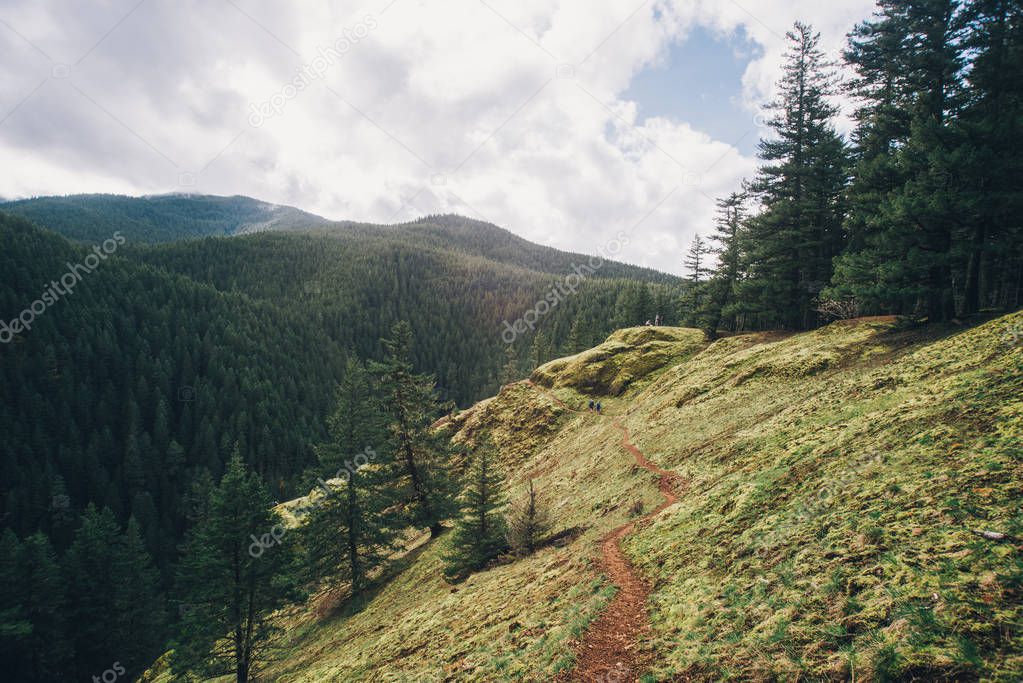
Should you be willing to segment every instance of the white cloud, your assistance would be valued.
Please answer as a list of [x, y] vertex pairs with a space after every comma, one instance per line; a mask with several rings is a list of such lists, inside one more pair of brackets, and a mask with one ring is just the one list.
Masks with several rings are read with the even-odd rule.
[[[844, 33], [873, 9], [871, 1], [749, 0], [604, 1], [584, 0], [373, 0], [369, 2], [319, 2], [115, 0], [87, 7], [50, 0], [7, 0], [0, 16], [0, 135], [0, 196], [104, 191], [150, 193], [180, 190], [249, 195], [310, 210], [332, 218], [387, 222], [445, 210], [485, 218], [536, 242], [591, 253], [621, 229], [635, 231], [621, 259], [678, 273], [681, 253], [694, 232], [709, 230], [714, 198], [734, 189], [756, 164], [727, 141], [714, 140], [685, 124], [652, 117], [637, 125], [637, 106], [621, 98], [635, 74], [663, 57], [668, 46], [699, 24], [727, 34], [741, 28], [765, 50], [743, 76], [743, 99], [752, 109], [769, 97], [784, 46], [781, 36], [796, 18], [813, 23], [824, 35], [825, 48], [839, 49]], [[346, 53], [256, 129], [249, 125], [251, 106], [268, 101], [329, 46], [362, 23], [374, 24]], [[58, 64], [69, 64], [68, 78], [52, 78]]]

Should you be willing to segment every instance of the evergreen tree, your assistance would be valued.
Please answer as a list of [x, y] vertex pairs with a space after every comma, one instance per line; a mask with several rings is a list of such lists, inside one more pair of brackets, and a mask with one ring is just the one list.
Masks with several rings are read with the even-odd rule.
[[126, 532], [122, 534], [113, 514], [106, 508], [100, 511], [89, 505], [64, 562], [68, 588], [68, 628], [74, 639], [75, 664], [79, 677], [89, 678], [94, 672], [109, 670], [114, 654], [128, 672], [139, 673], [163, 650], [165, 616], [162, 596], [159, 592], [160, 576], [142, 540], [137, 523], [131, 518]]
[[119, 648], [126, 643], [120, 637], [135, 638], [136, 634], [124, 634], [121, 630], [120, 615], [117, 609], [118, 590], [121, 578], [115, 570], [115, 562], [120, 552], [119, 543], [120, 529], [112, 512], [106, 508], [98, 510], [90, 503], [82, 517], [82, 521], [64, 562], [68, 590], [68, 625], [74, 639], [75, 666], [80, 679], [87, 679], [91, 674], [109, 669], [115, 652], [120, 657]]
[[[23, 640], [24, 648], [7, 671], [13, 680], [35, 683], [48, 683], [52, 681], [67, 680], [73, 677], [71, 657], [72, 649], [64, 616], [66, 591], [66, 583], [61, 573], [56, 554], [47, 537], [41, 533], [35, 533], [24, 540], [22, 574], [20, 578], [21, 602], [25, 619], [31, 626], [31, 633]], [[102, 670], [109, 666], [109, 661]]]
[[207, 678], [230, 675], [239, 683], [245, 683], [255, 676], [266, 661], [281, 633], [274, 619], [274, 612], [300, 599], [293, 544], [280, 516], [272, 510], [270, 496], [257, 475], [249, 472], [236, 451], [210, 501], [208, 514], [188, 532], [179, 566], [176, 587], [180, 603], [187, 606], [178, 625], [171, 665], [176, 674], [188, 672]]
[[643, 283], [630, 283], [623, 288], [618, 297], [615, 308], [614, 321], [618, 328], [642, 325], [653, 317], [653, 302], [648, 288]]
[[684, 266], [688, 273], [689, 284], [688, 293], [688, 310], [684, 318], [687, 325], [694, 326], [698, 324], [699, 314], [703, 305], [704, 293], [704, 280], [710, 270], [708, 261], [709, 253], [709, 247], [700, 235], [696, 234], [684, 259]]
[[879, 251], [879, 238], [886, 225], [881, 218], [881, 208], [886, 200], [905, 180], [904, 173], [897, 162], [895, 152], [907, 140], [910, 130], [909, 91], [902, 62], [902, 37], [895, 16], [901, 14], [897, 1], [881, 0], [882, 14], [873, 20], [859, 23], [850, 35], [844, 58], [855, 69], [855, 76], [845, 84], [845, 91], [859, 103], [854, 113], [856, 128], [852, 135], [852, 181], [847, 193], [848, 211], [844, 226], [848, 239], [845, 251], [836, 258], [832, 285], [823, 293], [824, 297], [837, 300], [854, 299], [868, 312], [882, 312], [892, 307], [890, 296], [878, 283], [876, 268], [879, 261], [890, 256]]
[[569, 334], [566, 349], [569, 355], [577, 354], [590, 347], [586, 323], [580, 315], [574, 318]]
[[404, 495], [410, 524], [417, 527], [427, 527], [434, 537], [442, 531], [442, 521], [449, 518], [453, 511], [452, 481], [449, 471], [449, 457], [448, 448], [443, 436], [431, 429], [433, 424], [442, 411], [435, 392], [433, 377], [415, 374], [411, 358], [412, 332], [408, 323], [403, 321], [393, 325], [391, 338], [383, 341], [389, 358], [374, 367], [381, 380], [385, 408], [388, 414], [401, 479], [408, 489]]
[[23, 550], [20, 542], [12, 530], [6, 528], [0, 536], [0, 658], [8, 669], [16, 672], [25, 670], [23, 658], [26, 651], [26, 641], [32, 634], [32, 624], [28, 619], [23, 602], [23, 591], [25, 583]]
[[445, 557], [444, 574], [450, 579], [457, 579], [482, 568], [507, 548], [507, 524], [500, 510], [505, 503], [503, 494], [504, 478], [498, 468], [496, 448], [485, 436], [472, 452], [466, 487], [461, 495], [462, 511], [451, 540], [451, 549]]
[[710, 237], [716, 244], [712, 251], [718, 257], [718, 266], [707, 286], [708, 294], [699, 313], [699, 324], [709, 339], [714, 340], [723, 322], [728, 329], [737, 330], [736, 291], [741, 277], [743, 233], [746, 217], [745, 209], [746, 195], [740, 191], [716, 202], [718, 211], [714, 232]]
[[964, 19], [970, 30], [965, 42], [966, 49], [974, 55], [968, 77], [970, 89], [959, 123], [962, 144], [966, 150], [961, 156], [960, 173], [962, 177], [966, 220], [956, 233], [957, 255], [963, 275], [962, 312], [968, 316], [989, 305], [1011, 309], [1020, 306], [1020, 275], [1023, 271], [1023, 224], [1018, 218], [1023, 214], [1023, 189], [1019, 180], [1023, 175], [1023, 5], [1012, 0], [973, 0], [966, 4]]
[[688, 273], [689, 281], [694, 285], [698, 285], [704, 282], [705, 277], [709, 269], [707, 256], [709, 251], [708, 245], [699, 234], [696, 234], [686, 255], [684, 261], [684, 265]]
[[304, 529], [305, 544], [315, 578], [333, 585], [348, 583], [354, 595], [366, 586], [368, 573], [383, 562], [392, 544], [398, 522], [389, 511], [395, 502], [392, 488], [393, 465], [383, 460], [389, 449], [386, 419], [365, 368], [357, 360], [350, 360], [337, 393], [337, 405], [329, 421], [333, 441], [319, 451], [321, 475], [318, 479], [317, 500]]
[[117, 651], [118, 659], [129, 674], [136, 675], [145, 670], [162, 652], [166, 644], [164, 639], [166, 616], [163, 597], [159, 591], [160, 575], [142, 539], [140, 528], [134, 518], [130, 518], [126, 530], [120, 537], [113, 563], [113, 575], [116, 585], [112, 610], [116, 615], [117, 623], [115, 627], [119, 645]]
[[507, 523], [507, 541], [512, 550], [519, 556], [532, 554], [552, 528], [550, 513], [540, 494], [535, 488], [533, 479], [528, 480], [526, 493], [510, 506]]
[[500, 382], [502, 386], [510, 384], [518, 380], [521, 376], [518, 357], [513, 344], [507, 344], [505, 350], [505, 363], [502, 369]]
[[183, 517], [192, 525], [204, 520], [208, 515], [210, 506], [216, 486], [208, 469], [202, 468], [193, 479], [182, 498], [184, 509]]
[[541, 329], [537, 329], [533, 336], [531, 344], [531, 363], [534, 369], [548, 362], [553, 356], [553, 346], [550, 338], [545, 331]]
[[[924, 316], [933, 321], [947, 320], [955, 315], [954, 281], [963, 274], [956, 267], [955, 230], [969, 221], [963, 179], [965, 149], [962, 137], [954, 123], [963, 102], [964, 22], [959, 0], [890, 0], [882, 3], [879, 16], [859, 30], [878, 37], [852, 45], [848, 55], [864, 77], [891, 70], [894, 95], [863, 90], [869, 98], [867, 114], [901, 108], [901, 113], [883, 119], [879, 113], [861, 123], [859, 137], [880, 147], [875, 164], [880, 176], [865, 176], [867, 202], [858, 204], [854, 218], [872, 228], [865, 232], [865, 248], [840, 259], [834, 287], [829, 293], [848, 294], [864, 300], [868, 308]], [[864, 199], [857, 187], [856, 200]]]
[[743, 283], [744, 296], [749, 300], [761, 326], [804, 329], [817, 323], [812, 304], [815, 297], [831, 279], [833, 259], [843, 248], [841, 200], [846, 178], [846, 158], [844, 144], [831, 123], [838, 109], [828, 101], [835, 91], [834, 69], [819, 48], [819, 37], [810, 26], [798, 22], [787, 35], [790, 45], [779, 86], [780, 96], [769, 108], [775, 114], [768, 123], [775, 136], [760, 142], [760, 156], [764, 163], [750, 187], [762, 206], [762, 211], [749, 223], [749, 279]]

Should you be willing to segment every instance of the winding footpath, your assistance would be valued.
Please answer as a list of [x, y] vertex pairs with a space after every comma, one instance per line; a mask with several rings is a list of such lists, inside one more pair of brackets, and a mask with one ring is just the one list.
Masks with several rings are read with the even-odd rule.
[[[621, 550], [621, 541], [639, 524], [645, 523], [677, 501], [677, 492], [683, 488], [677, 474], [664, 470], [651, 463], [630, 439], [629, 430], [616, 417], [600, 413], [601, 416], [611, 418], [615, 427], [622, 432], [621, 446], [632, 455], [639, 466], [659, 476], [659, 489], [665, 500], [650, 513], [614, 529], [605, 536], [601, 544], [603, 568], [618, 589], [616, 596], [596, 621], [588, 629], [577, 649], [576, 668], [558, 680], [609, 683], [625, 683], [638, 680], [642, 668], [637, 646], [640, 637], [650, 629], [646, 607], [650, 587]], [[570, 407], [546, 389], [527, 380], [528, 384], [565, 409], [577, 413], [589, 412]]]

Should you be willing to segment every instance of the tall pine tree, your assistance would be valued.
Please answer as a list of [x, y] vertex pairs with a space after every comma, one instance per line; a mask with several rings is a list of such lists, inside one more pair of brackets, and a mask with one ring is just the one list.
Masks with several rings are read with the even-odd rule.
[[750, 277], [742, 286], [761, 326], [805, 329], [817, 323], [812, 300], [831, 279], [833, 258], [843, 249], [843, 200], [847, 163], [844, 145], [831, 122], [838, 110], [828, 99], [835, 94], [835, 70], [819, 47], [820, 36], [807, 25], [798, 22], [787, 36], [790, 44], [782, 79], [778, 82], [779, 97], [768, 107], [774, 114], [768, 123], [775, 135], [760, 142], [761, 167], [750, 187], [763, 209], [750, 223], [749, 259]]
[[319, 450], [320, 464], [315, 506], [304, 528], [305, 543], [315, 578], [333, 585], [348, 583], [354, 595], [366, 587], [368, 574], [382, 563], [391, 547], [399, 522], [390, 511], [396, 501], [392, 481], [394, 472], [385, 415], [368, 373], [359, 361], [349, 360], [344, 377], [338, 388], [335, 411], [329, 420], [332, 441]]
[[443, 530], [442, 522], [454, 512], [453, 483], [449, 470], [450, 453], [445, 436], [432, 429], [432, 425], [442, 412], [435, 390], [432, 376], [415, 374], [411, 358], [412, 332], [409, 323], [402, 321], [393, 326], [390, 339], [383, 340], [388, 356], [384, 362], [374, 366], [375, 373], [379, 376], [393, 441], [398, 470], [406, 491], [403, 497], [407, 504], [408, 522], [415, 527], [427, 527], [435, 537]]
[[717, 245], [711, 250], [718, 258], [718, 266], [707, 286], [707, 295], [699, 314], [699, 324], [709, 339], [714, 340], [722, 325], [733, 330], [737, 330], [736, 291], [741, 277], [743, 234], [746, 218], [745, 203], [748, 197], [740, 191], [716, 202], [718, 211], [715, 223], [715, 229], [710, 238]]
[[483, 567], [507, 548], [507, 524], [500, 510], [505, 505], [504, 490], [504, 478], [497, 461], [497, 452], [490, 439], [484, 436], [472, 451], [466, 486], [462, 494], [462, 511], [451, 540], [451, 550], [445, 557], [444, 573], [449, 578], [456, 579]]
[[699, 315], [704, 303], [705, 293], [704, 281], [710, 272], [709, 254], [709, 247], [700, 235], [696, 234], [684, 259], [683, 264], [688, 274], [689, 283], [688, 294], [688, 309], [683, 317], [687, 325], [692, 326], [698, 325]]
[[1015, 308], [1021, 304], [1021, 279], [1023, 275], [1023, 188], [1020, 181], [1023, 176], [1023, 5], [1013, 0], [973, 0], [966, 4], [964, 19], [969, 29], [965, 44], [973, 57], [968, 79], [967, 101], [960, 118], [961, 142], [968, 152], [961, 156], [966, 221], [956, 233], [959, 257], [963, 273], [962, 312], [968, 315], [986, 307]]
[[864, 83], [871, 79], [891, 82], [890, 87], [860, 88], [867, 105], [860, 110], [856, 140], [863, 149], [852, 194], [854, 248], [838, 262], [834, 286], [827, 294], [851, 295], [861, 299], [868, 310], [923, 316], [932, 321], [948, 320], [956, 314], [954, 283], [964, 275], [957, 261], [956, 232], [969, 221], [968, 198], [964, 191], [965, 162], [969, 153], [955, 122], [964, 101], [964, 18], [959, 0], [887, 0], [881, 3], [879, 15], [856, 30], [847, 55]]
[[291, 532], [287, 530], [281, 517], [271, 509], [272, 502], [264, 485], [254, 473], [249, 472], [236, 450], [220, 483], [212, 494], [207, 513], [186, 536], [176, 584], [179, 602], [185, 607], [175, 640], [171, 666], [178, 675], [188, 672], [207, 678], [230, 675], [239, 683], [245, 683], [258, 673], [276, 644], [281, 632], [274, 619], [274, 612], [301, 598]]

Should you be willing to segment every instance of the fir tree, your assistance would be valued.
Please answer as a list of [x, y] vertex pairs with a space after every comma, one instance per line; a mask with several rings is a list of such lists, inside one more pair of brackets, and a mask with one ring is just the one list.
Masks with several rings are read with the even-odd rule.
[[746, 218], [745, 210], [746, 194], [737, 192], [717, 201], [718, 212], [715, 224], [715, 230], [710, 239], [717, 244], [711, 251], [718, 257], [718, 267], [707, 286], [708, 294], [699, 315], [699, 324], [709, 339], [714, 340], [723, 321], [727, 321], [727, 327], [733, 330], [737, 329], [735, 305], [736, 301], [736, 292], [741, 274], [742, 258], [743, 230]]
[[59, 566], [56, 554], [47, 537], [40, 532], [25, 538], [22, 548], [21, 603], [25, 619], [31, 626], [31, 633], [23, 640], [24, 648], [8, 672], [14, 680], [38, 683], [70, 679], [73, 675], [71, 662], [72, 644], [69, 638], [64, 614], [66, 606], [66, 583]]
[[537, 329], [533, 336], [530, 355], [532, 365], [534, 369], [548, 362], [553, 357], [553, 345], [547, 333], [541, 329]]
[[260, 478], [247, 470], [237, 451], [229, 462], [227, 470], [212, 496], [208, 512], [187, 535], [176, 583], [179, 603], [187, 606], [178, 627], [171, 664], [177, 674], [188, 672], [207, 678], [230, 675], [239, 683], [245, 683], [257, 674], [270, 655], [281, 633], [273, 613], [301, 598], [291, 536], [279, 515], [271, 509], [271, 500]]
[[505, 363], [502, 369], [500, 382], [502, 386], [510, 384], [518, 380], [521, 375], [518, 356], [513, 345], [514, 344], [507, 344], [505, 350]]
[[391, 545], [399, 522], [389, 512], [395, 502], [392, 483], [394, 469], [390, 460], [386, 418], [366, 370], [359, 361], [349, 360], [344, 378], [338, 388], [336, 409], [329, 420], [332, 441], [320, 450], [320, 473], [314, 507], [304, 529], [305, 544], [315, 578], [333, 585], [348, 583], [354, 595], [366, 586], [368, 574], [383, 562]]
[[552, 528], [550, 513], [540, 493], [536, 490], [533, 479], [529, 479], [525, 494], [510, 506], [507, 523], [507, 541], [512, 550], [519, 556], [532, 554]]
[[112, 657], [125, 642], [121, 640], [120, 615], [117, 609], [120, 580], [115, 568], [115, 563], [120, 552], [119, 543], [120, 529], [112, 512], [108, 509], [97, 510], [95, 506], [89, 504], [82, 517], [82, 521], [64, 562], [69, 589], [68, 600], [68, 625], [73, 636], [76, 667], [79, 677], [88, 678], [91, 674], [109, 668]]
[[708, 261], [709, 249], [707, 244], [700, 235], [696, 234], [684, 259], [684, 266], [688, 273], [689, 284], [688, 293], [688, 310], [684, 318], [688, 325], [693, 326], [698, 324], [699, 313], [703, 305], [704, 293], [703, 282], [710, 269]]
[[696, 234], [686, 255], [684, 261], [684, 265], [687, 271], [690, 282], [694, 285], [698, 285], [703, 282], [708, 271], [708, 266], [707, 257], [709, 249], [706, 243], [699, 234]]
[[854, 226], [865, 225], [852, 250], [837, 261], [835, 284], [826, 294], [853, 296], [864, 301], [868, 310], [924, 316], [933, 321], [947, 320], [955, 315], [954, 281], [956, 277], [955, 231], [969, 220], [964, 191], [964, 142], [954, 122], [963, 100], [963, 18], [958, 0], [891, 0], [881, 3], [879, 16], [858, 29], [847, 55], [861, 74], [861, 82], [880, 77], [891, 82], [892, 91], [861, 88], [868, 105], [859, 113], [858, 145], [869, 145], [858, 168], [860, 173], [853, 187]]
[[429, 528], [431, 535], [436, 536], [442, 531], [442, 521], [449, 518], [453, 510], [452, 481], [449, 472], [449, 451], [443, 436], [431, 429], [433, 423], [442, 412], [435, 390], [432, 376], [415, 374], [411, 358], [412, 332], [408, 323], [403, 321], [394, 325], [391, 338], [383, 341], [389, 356], [383, 363], [375, 366], [384, 394], [384, 405], [390, 421], [391, 434], [396, 452], [397, 470], [408, 490], [404, 497], [407, 504], [408, 520], [412, 526]]
[[832, 285], [822, 295], [830, 299], [855, 299], [863, 310], [883, 313], [894, 305], [889, 294], [879, 285], [876, 270], [879, 259], [887, 259], [889, 255], [879, 252], [879, 237], [886, 225], [881, 219], [881, 209], [885, 201], [906, 180], [895, 155], [897, 148], [905, 143], [910, 131], [909, 104], [910, 91], [906, 84], [906, 74], [902, 62], [902, 37], [894, 16], [902, 12], [897, 7], [901, 2], [882, 0], [882, 16], [859, 24], [849, 36], [844, 58], [854, 69], [856, 75], [845, 84], [845, 91], [859, 103], [853, 115], [857, 125], [852, 135], [852, 181], [847, 193], [848, 210], [844, 225], [847, 236], [845, 251], [835, 259]]
[[966, 104], [958, 122], [964, 151], [960, 168], [963, 185], [964, 214], [967, 218], [956, 232], [957, 252], [962, 274], [962, 313], [969, 315], [991, 306], [1011, 309], [1020, 305], [1020, 274], [1023, 270], [1023, 226], [1019, 218], [1023, 211], [1023, 189], [1019, 180], [1023, 175], [1023, 5], [1011, 0], [973, 0], [965, 5], [964, 22], [971, 28], [964, 45], [973, 55]]
[[762, 204], [762, 211], [750, 222], [748, 257], [751, 278], [743, 284], [744, 294], [751, 303], [761, 325], [804, 329], [816, 323], [812, 301], [831, 279], [833, 259], [843, 248], [842, 217], [842, 198], [846, 177], [846, 159], [844, 144], [831, 123], [838, 109], [828, 101], [835, 91], [834, 69], [819, 48], [819, 36], [807, 25], [797, 22], [787, 37], [790, 43], [783, 76], [779, 83], [780, 98], [768, 107], [775, 114], [768, 123], [775, 136], [760, 142], [760, 156], [764, 162], [750, 188]]
[[577, 354], [589, 347], [588, 336], [585, 322], [580, 315], [573, 319], [567, 342], [567, 351], [569, 355]]
[[32, 624], [28, 619], [23, 602], [23, 593], [25, 582], [23, 548], [15, 533], [10, 529], [5, 529], [0, 537], [0, 659], [15, 672], [23, 670], [24, 664], [22, 660], [25, 653], [26, 641], [32, 633]]
[[166, 618], [163, 596], [159, 591], [160, 575], [142, 539], [139, 526], [134, 518], [130, 518], [125, 531], [120, 537], [112, 569], [116, 585], [112, 607], [117, 619], [116, 629], [118, 644], [117, 657], [129, 674], [138, 674], [145, 670], [155, 658], [161, 654], [166, 643], [163, 637]]
[[451, 549], [445, 557], [444, 574], [450, 579], [457, 579], [482, 568], [507, 548], [506, 534], [507, 530], [506, 522], [500, 511], [505, 502], [503, 494], [504, 478], [498, 467], [496, 450], [489, 438], [484, 437], [471, 454], [466, 486], [461, 496], [462, 510], [451, 540]]

